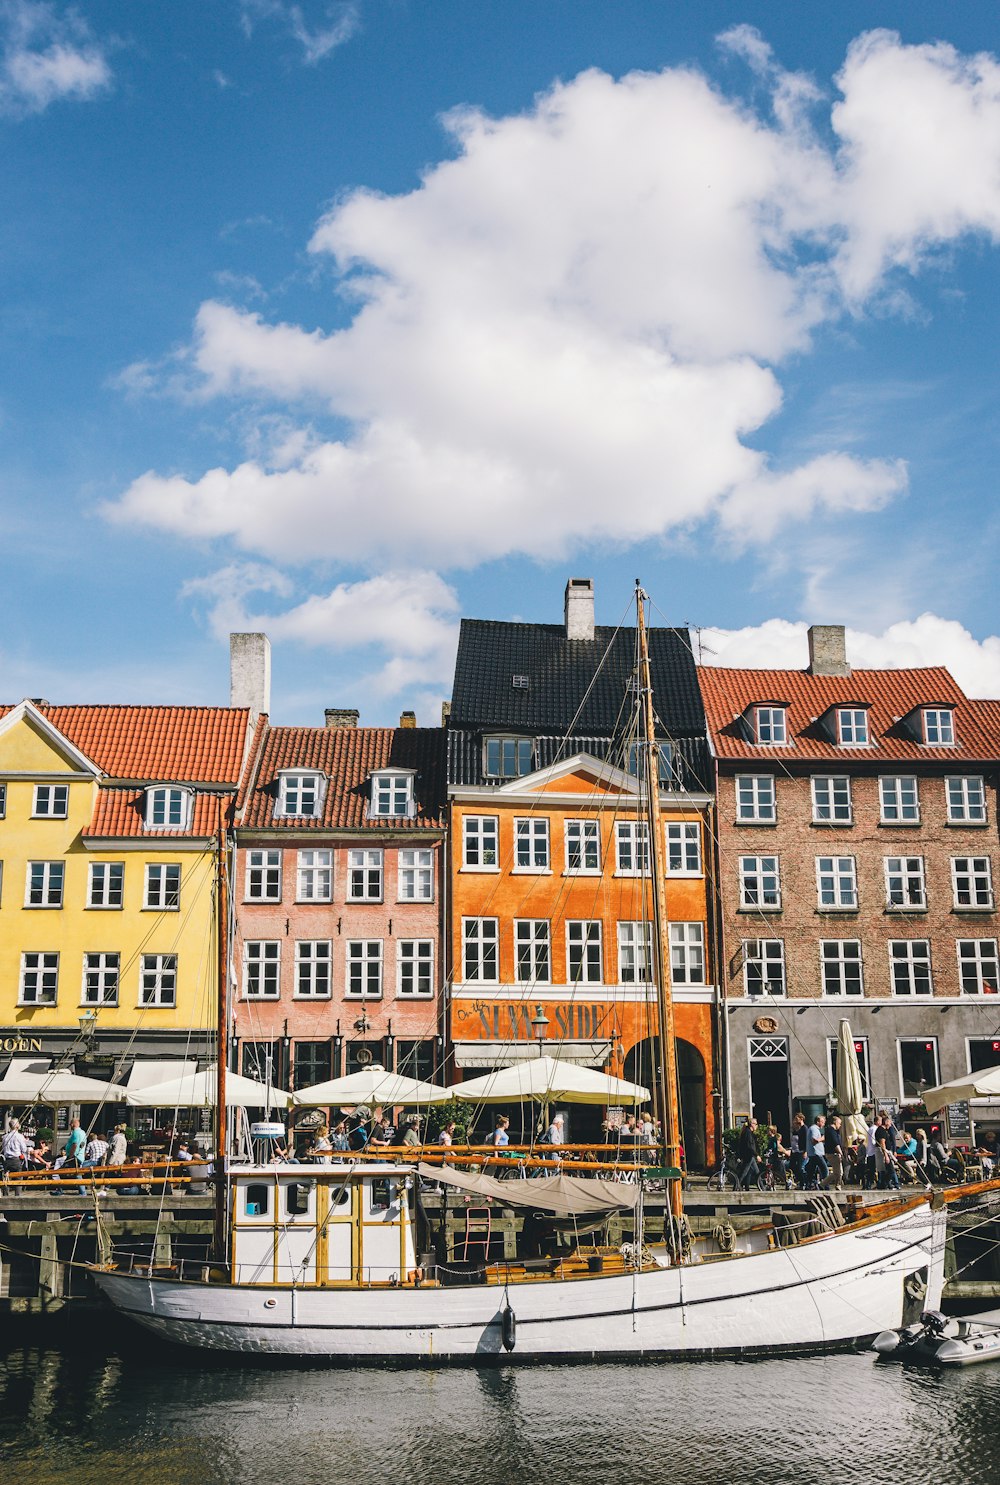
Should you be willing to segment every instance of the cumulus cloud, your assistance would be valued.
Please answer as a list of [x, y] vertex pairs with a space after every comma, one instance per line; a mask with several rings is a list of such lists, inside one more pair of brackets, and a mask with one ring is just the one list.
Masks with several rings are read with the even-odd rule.
[[[851, 628], [846, 631], [847, 656], [853, 667], [861, 669], [945, 666], [969, 697], [1000, 697], [1000, 636], [978, 640], [958, 622], [926, 612], [915, 619], [893, 623], [877, 634]], [[742, 668], [804, 669], [808, 661], [807, 624], [774, 619], [754, 627], [732, 630], [705, 628], [699, 631], [695, 657], [705, 664]]]
[[354, 3], [327, 4], [318, 9], [313, 20], [308, 7], [298, 4], [289, 4], [282, 0], [241, 0], [241, 22], [246, 35], [250, 36], [261, 21], [276, 21], [301, 46], [303, 61], [307, 64], [314, 64], [322, 60], [355, 34], [360, 24], [358, 8]]
[[43, 112], [50, 104], [62, 100], [86, 101], [109, 89], [113, 75], [103, 48], [97, 43], [85, 21], [74, 10], [62, 13], [53, 5], [39, 0], [2, 0], [0, 7], [0, 112], [17, 117]]

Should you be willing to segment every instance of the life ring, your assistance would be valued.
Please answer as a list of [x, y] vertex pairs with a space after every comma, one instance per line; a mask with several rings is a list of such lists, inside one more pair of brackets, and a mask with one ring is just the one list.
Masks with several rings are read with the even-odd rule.
[[513, 1309], [508, 1303], [501, 1312], [501, 1336], [504, 1349], [508, 1352], [512, 1352], [516, 1344], [516, 1317]]

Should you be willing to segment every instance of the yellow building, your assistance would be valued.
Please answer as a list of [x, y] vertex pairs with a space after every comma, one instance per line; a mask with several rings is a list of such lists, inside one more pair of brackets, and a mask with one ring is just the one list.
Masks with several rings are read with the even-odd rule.
[[152, 1062], [214, 1055], [218, 977], [217, 854], [219, 828], [228, 824], [252, 733], [250, 710], [238, 707], [60, 706], [27, 701], [0, 711], [0, 1052], [0, 1070], [14, 1057], [54, 1062], [91, 1076], [126, 1078], [137, 1063], [139, 1075], [154, 1073]]

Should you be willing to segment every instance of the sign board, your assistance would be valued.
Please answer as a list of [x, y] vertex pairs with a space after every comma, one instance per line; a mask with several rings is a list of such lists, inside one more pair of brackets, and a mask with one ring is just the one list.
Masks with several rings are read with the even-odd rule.
[[899, 1112], [899, 1103], [897, 1099], [893, 1098], [875, 1099], [876, 1113], [887, 1113], [894, 1118]]
[[966, 1141], [971, 1140], [972, 1130], [969, 1101], [961, 1101], [946, 1105], [946, 1119], [949, 1140]]
[[284, 1125], [277, 1122], [253, 1122], [250, 1127], [251, 1137], [255, 1139], [284, 1139], [286, 1132]]
[[625, 1121], [625, 1111], [623, 1107], [619, 1106], [613, 1106], [607, 1108], [606, 1115], [606, 1126], [608, 1130], [617, 1129], [621, 1127]]

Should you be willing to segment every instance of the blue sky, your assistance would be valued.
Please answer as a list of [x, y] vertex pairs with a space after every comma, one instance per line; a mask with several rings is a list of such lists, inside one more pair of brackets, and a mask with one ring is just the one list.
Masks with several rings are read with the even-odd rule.
[[616, 623], [640, 574], [664, 619], [701, 626], [706, 660], [804, 664], [803, 624], [846, 622], [855, 664], [946, 663], [973, 694], [1000, 694], [996, 584], [1000, 189], [1000, 31], [995, 4], [714, 4], [707, 0], [300, 0], [173, 0], [167, 5], [0, 0], [0, 120], [4, 209], [0, 231], [0, 495], [6, 540], [0, 647], [5, 699], [225, 701], [229, 628], [263, 627], [272, 635], [274, 719], [320, 722], [324, 704], [360, 705], [365, 723], [389, 722], [406, 706], [432, 721], [447, 690], [458, 615], [557, 621], [568, 574], [595, 576], [599, 621]]

